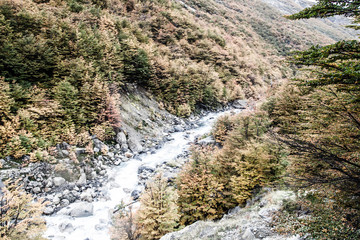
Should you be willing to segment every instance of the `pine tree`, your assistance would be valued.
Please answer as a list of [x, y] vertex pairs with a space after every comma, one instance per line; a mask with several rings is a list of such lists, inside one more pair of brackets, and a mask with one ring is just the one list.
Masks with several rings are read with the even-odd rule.
[[[291, 148], [298, 171], [302, 174], [299, 179], [306, 180], [311, 184], [319, 184], [330, 183], [342, 191], [359, 194], [360, 184], [360, 159], [359, 155], [360, 147], [360, 72], [360, 44], [358, 40], [340, 41], [334, 44], [321, 47], [315, 46], [303, 52], [297, 52], [291, 57], [291, 62], [299, 66], [308, 68], [310, 72], [308, 78], [302, 79], [296, 79], [300, 100], [297, 105], [291, 107], [287, 104], [281, 104], [292, 110], [291, 116], [300, 116], [293, 124], [292, 130], [285, 135], [283, 131], [279, 138]], [[315, 5], [291, 16], [286, 16], [290, 19], [297, 19], [317, 17], [321, 18], [338, 15], [351, 17], [354, 24], [358, 24], [360, 12], [360, 2], [356, 0], [339, 0], [335, 1], [319, 0]], [[283, 107], [279, 105], [275, 108], [279, 111], [277, 115], [284, 115]]]

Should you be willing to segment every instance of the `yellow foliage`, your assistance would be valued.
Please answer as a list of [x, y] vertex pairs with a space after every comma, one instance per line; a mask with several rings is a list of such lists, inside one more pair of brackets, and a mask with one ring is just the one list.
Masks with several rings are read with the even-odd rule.
[[18, 183], [18, 181], [11, 183], [7, 180], [0, 196], [0, 210], [1, 214], [0, 233], [1, 239], [7, 240], [26, 239], [42, 239], [41, 236], [46, 227], [45, 223], [41, 216], [44, 208], [47, 204], [47, 202], [35, 201], [30, 194], [26, 193]]
[[140, 208], [137, 212], [137, 220], [139, 232], [141, 236], [141, 239], [148, 240], [160, 239], [165, 234], [173, 231], [178, 224], [178, 221], [180, 216], [178, 212], [178, 207], [176, 203], [178, 196], [174, 189], [168, 186], [167, 181], [161, 175], [157, 175], [148, 185], [146, 191], [142, 195], [140, 200], [141, 204]]

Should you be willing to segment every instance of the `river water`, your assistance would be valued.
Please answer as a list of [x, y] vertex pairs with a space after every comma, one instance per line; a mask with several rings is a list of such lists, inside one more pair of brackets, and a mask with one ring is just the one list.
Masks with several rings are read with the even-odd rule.
[[[153, 154], [144, 154], [140, 155], [140, 159], [131, 159], [130, 161], [123, 163], [119, 166], [115, 166], [108, 172], [109, 180], [102, 190], [107, 199], [101, 199], [92, 203], [94, 211], [92, 216], [75, 218], [68, 215], [61, 214], [61, 211], [51, 216], [46, 217], [47, 228], [44, 237], [54, 240], [110, 240], [109, 229], [111, 225], [111, 214], [116, 206], [122, 201], [126, 204], [131, 202], [131, 191], [136, 189], [141, 190], [138, 177], [138, 168], [143, 165], [149, 166], [154, 168], [158, 165], [175, 159], [178, 155], [188, 150], [192, 142], [199, 136], [209, 133], [216, 119], [222, 115], [239, 110], [229, 110], [224, 112], [210, 113], [196, 121], [197, 127], [186, 132], [178, 132], [171, 135], [173, 139], [165, 144]], [[72, 226], [64, 231], [60, 231], [61, 226]], [[71, 208], [73, 204], [68, 205]]]

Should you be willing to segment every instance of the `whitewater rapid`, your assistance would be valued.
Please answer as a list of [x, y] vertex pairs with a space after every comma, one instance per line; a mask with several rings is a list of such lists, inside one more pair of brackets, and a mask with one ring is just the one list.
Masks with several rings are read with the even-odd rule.
[[[47, 230], [44, 236], [49, 239], [54, 240], [110, 240], [109, 229], [111, 225], [111, 216], [115, 207], [122, 201], [126, 204], [132, 202], [131, 193], [134, 190], [140, 190], [143, 188], [139, 185], [138, 172], [138, 168], [143, 165], [155, 168], [162, 163], [170, 161], [174, 159], [179, 155], [188, 150], [191, 144], [197, 136], [201, 136], [210, 132], [216, 119], [222, 115], [232, 112], [237, 112], [240, 110], [230, 110], [221, 112], [209, 114], [196, 121], [198, 127], [184, 132], [178, 132], [171, 134], [172, 140], [166, 143], [153, 154], [142, 154], [137, 158], [123, 163], [119, 166], [115, 166], [108, 172], [109, 180], [101, 190], [106, 198], [93, 202], [93, 216], [75, 218], [68, 215], [61, 214], [61, 211], [51, 216], [46, 217]], [[60, 231], [61, 226], [71, 225], [71, 229]], [[73, 204], [71, 204], [66, 208], [71, 208]]]

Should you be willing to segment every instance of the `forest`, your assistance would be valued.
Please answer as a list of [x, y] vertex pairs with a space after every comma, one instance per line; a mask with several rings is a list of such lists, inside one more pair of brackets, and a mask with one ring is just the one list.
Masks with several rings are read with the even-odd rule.
[[[200, 220], [217, 221], [237, 206], [245, 207], [248, 201], [264, 188], [285, 189], [295, 192], [298, 198], [286, 202], [271, 222], [276, 232], [285, 236], [296, 235], [311, 239], [360, 239], [360, 211], [360, 44], [357, 38], [359, 28], [360, 0], [318, 0], [305, 9], [292, 14], [276, 15], [262, 0], [250, 1], [230, 0], [218, 1], [192, 0], [182, 1], [160, 0], [4, 0], [0, 2], [0, 157], [10, 163], [11, 167], [25, 167], [32, 163], [57, 164], [56, 145], [64, 142], [75, 148], [84, 148], [87, 162], [101, 154], [94, 152], [95, 139], [114, 146], [118, 135], [122, 130], [121, 94], [132, 96], [128, 87], [133, 85], [145, 91], [162, 109], [185, 121], [206, 111], [213, 112], [225, 108], [238, 99], [248, 101], [248, 108], [237, 114], [230, 114], [219, 117], [208, 136], [215, 141], [210, 145], [193, 145], [187, 160], [173, 181], [168, 181], [163, 174], [155, 174], [141, 193], [138, 210], [121, 203], [115, 212], [111, 229], [111, 239], [159, 239], [168, 233], [180, 230]], [[44, 239], [45, 223], [41, 216], [49, 202], [35, 198], [23, 189], [20, 179], [3, 179], [5, 186], [0, 180], [0, 239]], [[332, 28], [321, 20], [341, 16], [350, 22], [347, 26]], [[339, 28], [352, 29], [354, 38], [347, 37]], [[5, 161], [0, 161], [0, 171], [9, 169], [2, 166]], [[298, 217], [304, 212], [310, 213], [310, 217]], [[75, 165], [80, 168], [83, 162], [76, 160]]]

